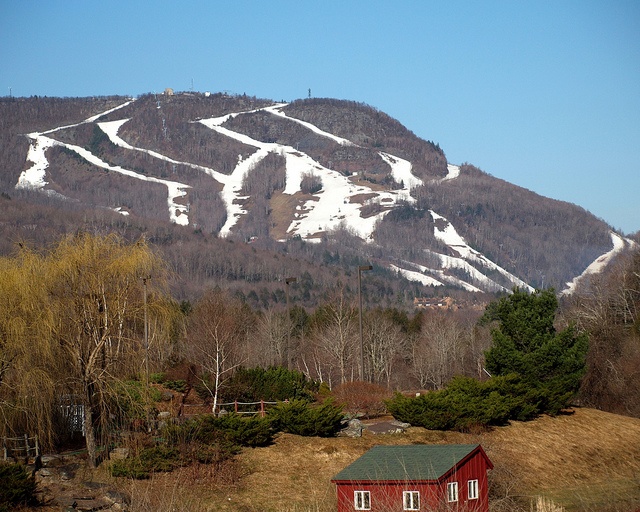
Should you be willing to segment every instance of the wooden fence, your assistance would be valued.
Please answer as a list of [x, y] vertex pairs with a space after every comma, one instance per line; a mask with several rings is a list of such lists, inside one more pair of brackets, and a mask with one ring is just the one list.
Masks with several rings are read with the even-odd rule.
[[[229, 412], [227, 408], [232, 409], [234, 413], [246, 415], [259, 415], [264, 418], [267, 406], [272, 405], [277, 405], [278, 402], [270, 402], [261, 400], [256, 402], [241, 402], [237, 401], [225, 403], [217, 404], [217, 409], [216, 414], [220, 414], [221, 411], [224, 410]], [[202, 413], [202, 407], [211, 407], [204, 404], [182, 404], [179, 415], [188, 415], [187, 409], [190, 408], [198, 409], [198, 413]]]
[[[258, 414], [262, 417], [264, 417], [266, 413], [266, 405], [277, 405], [278, 402], [267, 402], [263, 400], [258, 401], [260, 402], [240, 402], [236, 401], [227, 403], [218, 404], [218, 410], [221, 411], [225, 407], [234, 406], [234, 412], [238, 414]], [[250, 410], [244, 410], [249, 406]], [[259, 405], [259, 408], [253, 407]]]
[[17, 460], [23, 460], [28, 464], [29, 459], [38, 457], [40, 453], [38, 438], [37, 436], [30, 437], [26, 434], [22, 437], [11, 438], [7, 437], [2, 437], [3, 458], [4, 462], [10, 458]]

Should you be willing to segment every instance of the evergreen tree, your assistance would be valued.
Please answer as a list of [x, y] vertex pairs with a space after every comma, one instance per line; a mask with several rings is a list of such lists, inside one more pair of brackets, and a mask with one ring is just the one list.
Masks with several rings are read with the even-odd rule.
[[558, 302], [553, 289], [536, 291], [530, 294], [523, 290], [516, 288], [513, 294], [489, 305], [480, 323], [498, 322], [492, 333], [493, 345], [485, 354], [487, 369], [493, 376], [502, 376], [512, 374], [518, 375], [531, 392], [528, 397], [535, 402], [538, 412], [556, 414], [567, 405], [579, 387], [580, 381], [585, 372], [588, 342], [587, 335], [577, 333], [572, 325], [558, 333], [553, 325]]

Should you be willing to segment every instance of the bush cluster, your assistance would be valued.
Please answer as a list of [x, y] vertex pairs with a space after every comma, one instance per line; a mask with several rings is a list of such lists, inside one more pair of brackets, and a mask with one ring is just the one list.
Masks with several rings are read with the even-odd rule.
[[343, 420], [342, 406], [337, 406], [329, 399], [322, 404], [314, 406], [303, 400], [293, 400], [289, 402], [283, 402], [268, 411], [268, 418], [276, 430], [303, 436], [310, 436], [329, 437], [333, 436], [341, 429]]
[[502, 425], [511, 419], [523, 421], [529, 420], [541, 414], [557, 414], [568, 405], [578, 389], [586, 367], [585, 359], [588, 347], [588, 337], [570, 326], [557, 333], [554, 323], [558, 302], [553, 290], [538, 290], [532, 293], [515, 288], [512, 294], [488, 305], [480, 323], [493, 325], [492, 334], [493, 345], [485, 354], [487, 368], [494, 376], [484, 383], [470, 378], [456, 378], [445, 389], [414, 398], [397, 395], [387, 403], [388, 410], [398, 419], [431, 429], [446, 430], [464, 430], [476, 426]]
[[453, 430], [466, 431], [474, 427], [486, 427], [506, 424], [510, 419], [525, 421], [533, 418], [539, 413], [535, 393], [524, 384], [518, 375], [509, 375], [482, 382], [472, 378], [462, 377], [455, 377], [446, 389], [431, 392], [415, 397], [408, 397], [398, 394], [386, 402], [388, 410], [396, 419], [432, 430]]
[[159, 445], [145, 448], [136, 456], [125, 459], [114, 461], [110, 468], [112, 476], [119, 477], [125, 477], [137, 479], [144, 479], [149, 478], [152, 473], [161, 472], [168, 472], [184, 464], [185, 459], [176, 447]]
[[168, 425], [162, 432], [165, 444], [152, 447], [145, 448], [136, 456], [114, 462], [111, 466], [111, 472], [113, 476], [141, 479], [148, 478], [152, 473], [170, 471], [190, 461], [196, 460], [201, 463], [216, 464], [222, 463], [237, 454], [242, 447], [257, 447], [270, 445], [278, 432], [286, 432], [304, 436], [314, 436], [327, 437], [333, 436], [341, 429], [343, 420], [342, 407], [334, 404], [330, 399], [319, 405], [312, 404], [305, 400], [298, 399], [290, 402], [284, 402], [269, 410], [265, 417], [255, 416], [243, 416], [233, 413], [216, 417], [207, 415], [179, 424]]
[[36, 483], [34, 478], [22, 465], [13, 463], [0, 462], [0, 512], [14, 510], [14, 507], [22, 505], [33, 505], [36, 501], [35, 495], [36, 489]]
[[306, 378], [301, 372], [280, 367], [271, 367], [266, 369], [258, 367], [254, 368], [238, 368], [224, 390], [225, 399], [246, 402], [254, 402], [262, 400], [269, 401], [280, 401], [298, 399], [312, 401], [319, 388], [319, 384]]

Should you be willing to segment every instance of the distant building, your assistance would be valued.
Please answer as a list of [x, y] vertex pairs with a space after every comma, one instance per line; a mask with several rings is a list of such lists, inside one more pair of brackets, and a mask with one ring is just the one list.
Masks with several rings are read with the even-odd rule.
[[366, 511], [383, 512], [393, 510], [415, 511], [438, 510], [455, 510], [461, 512], [489, 512], [487, 471], [494, 468], [480, 444], [469, 445], [425, 445], [375, 446], [339, 473], [331, 481], [337, 485], [338, 512]]
[[174, 90], [171, 88], [166, 88], [164, 92], [165, 95], [168, 96], [173, 96], [174, 94]]
[[455, 301], [450, 297], [444, 297], [442, 298], [414, 298], [414, 307], [421, 309], [454, 309]]

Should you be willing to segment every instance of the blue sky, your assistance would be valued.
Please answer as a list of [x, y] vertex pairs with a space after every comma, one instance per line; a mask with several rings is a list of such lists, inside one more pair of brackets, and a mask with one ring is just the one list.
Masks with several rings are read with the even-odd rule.
[[576, 203], [627, 234], [640, 229], [640, 1], [415, 1], [277, 1], [186, 1], [0, 0], [0, 96], [49, 96], [136, 95], [165, 89], [232, 92], [279, 100], [291, 100], [309, 95], [365, 102], [393, 116], [419, 136], [439, 143], [452, 164], [470, 163], [495, 176], [552, 198]]

